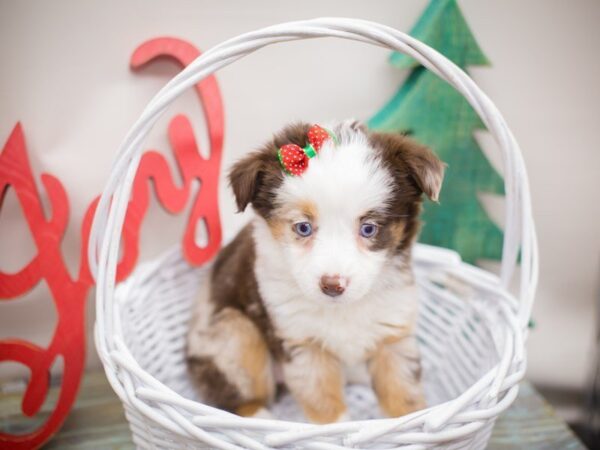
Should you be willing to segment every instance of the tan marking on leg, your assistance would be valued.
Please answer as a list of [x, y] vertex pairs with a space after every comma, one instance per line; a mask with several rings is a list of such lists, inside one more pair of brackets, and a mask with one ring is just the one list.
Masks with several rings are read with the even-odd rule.
[[[392, 345], [402, 340], [405, 336], [399, 335], [390, 335], [383, 339], [379, 347], [378, 348], [380, 350], [381, 346], [385, 346]], [[374, 353], [377, 353], [377, 349], [376, 352]]]
[[401, 338], [391, 338], [383, 341], [374, 353], [369, 362], [369, 369], [372, 379], [373, 387], [377, 395], [379, 403], [383, 411], [391, 417], [398, 417], [426, 407], [425, 405], [420, 378], [420, 362], [415, 340], [413, 336]]
[[258, 328], [245, 314], [235, 308], [225, 308], [213, 316], [205, 328], [194, 329], [198, 346], [188, 348], [188, 359], [201, 363], [195, 373], [198, 378], [196, 383], [203, 394], [211, 403], [231, 411], [236, 411], [238, 407], [255, 402], [266, 406], [274, 395], [275, 385], [273, 377], [271, 357], [266, 344]]
[[347, 410], [344, 398], [343, 389], [344, 385], [343, 372], [339, 362], [334, 356], [316, 344], [307, 344], [300, 346], [294, 346], [291, 350], [291, 360], [284, 363], [285, 380], [290, 390], [303, 409], [304, 413], [312, 422], [321, 424], [334, 422], [342, 417]]
[[246, 338], [240, 350], [241, 354], [241, 364], [253, 382], [252, 387], [255, 398], [260, 399], [266, 402], [273, 396], [271, 375], [271, 368], [269, 351], [263, 338], [253, 323], [246, 319], [246, 325], [247, 329], [244, 334]]
[[413, 334], [413, 325], [399, 325], [391, 323], [379, 322], [379, 324], [389, 328], [391, 334], [383, 338], [374, 349], [367, 353], [368, 359], [370, 359], [377, 355], [377, 354], [381, 349], [381, 347], [395, 344], [408, 337]]
[[269, 351], [264, 339], [256, 326], [249, 318], [239, 311], [231, 308], [225, 308], [219, 315], [219, 322], [226, 327], [226, 338], [237, 341], [238, 349], [239, 365], [242, 370], [239, 374], [232, 375], [234, 380], [242, 377], [246, 379], [239, 382], [248, 386], [246, 398], [253, 401], [260, 401], [264, 405], [273, 397], [274, 388]]

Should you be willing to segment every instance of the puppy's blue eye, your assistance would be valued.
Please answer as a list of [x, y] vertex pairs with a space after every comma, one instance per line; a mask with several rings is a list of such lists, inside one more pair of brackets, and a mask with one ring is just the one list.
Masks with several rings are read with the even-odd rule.
[[377, 232], [378, 228], [377, 225], [370, 223], [363, 223], [360, 228], [360, 235], [365, 238], [370, 238], [374, 236]]
[[297, 234], [302, 237], [307, 237], [311, 235], [313, 230], [312, 229], [312, 225], [308, 222], [300, 222], [295, 224], [294, 225], [294, 229]]

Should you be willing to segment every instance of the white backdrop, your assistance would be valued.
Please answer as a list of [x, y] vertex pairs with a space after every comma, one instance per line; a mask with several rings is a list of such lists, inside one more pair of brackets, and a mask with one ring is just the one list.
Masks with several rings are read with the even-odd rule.
[[[79, 231], [84, 209], [101, 190], [119, 142], [154, 92], [176, 72], [173, 65], [159, 63], [134, 74], [128, 68], [129, 57], [136, 46], [149, 38], [166, 35], [185, 39], [204, 50], [236, 34], [279, 22], [319, 16], [361, 17], [408, 31], [428, 3], [424, 0], [274, 2], [265, 0], [225, 2], [199, 0], [141, 1], [59, 1], [47, 2], [0, 0], [0, 52], [4, 58], [0, 75], [0, 141], [5, 142], [17, 119], [23, 124], [34, 173], [50, 172], [62, 181], [71, 199], [71, 220], [63, 248], [73, 275], [78, 267]], [[600, 39], [600, 2], [593, 0], [461, 1], [460, 5], [473, 32], [494, 66], [472, 69], [470, 73], [500, 108], [520, 143], [529, 171], [541, 252], [541, 276], [534, 316], [538, 325], [529, 338], [530, 377], [534, 382], [577, 388], [583, 385], [592, 349], [594, 329], [594, 302], [598, 299], [600, 242], [600, 139], [598, 134], [600, 61], [595, 57]], [[368, 118], [391, 97], [407, 74], [388, 65], [388, 51], [332, 39], [281, 45], [264, 50], [217, 73], [226, 109], [225, 168], [289, 120], [304, 119], [317, 122], [349, 117]], [[22, 300], [0, 303], [0, 337], [21, 337], [43, 345], [49, 341], [57, 317], [45, 286], [40, 285]], [[36, 252], [13, 193], [9, 192], [0, 217], [0, 268], [10, 272], [22, 267]], [[154, 206], [142, 234], [142, 258], [148, 258], [177, 241], [183, 229], [182, 221], [170, 219]], [[221, 182], [221, 208], [226, 237], [231, 235], [248, 218], [234, 214], [232, 196]], [[170, 111], [189, 113], [199, 134], [203, 133], [202, 117], [195, 97], [190, 91]], [[165, 120], [154, 131], [147, 148], [167, 149]], [[89, 366], [99, 365], [91, 344], [92, 300], [88, 306]], [[15, 365], [0, 364], [0, 376], [21, 373]], [[494, 145], [485, 134], [478, 136], [486, 153], [493, 154]]]

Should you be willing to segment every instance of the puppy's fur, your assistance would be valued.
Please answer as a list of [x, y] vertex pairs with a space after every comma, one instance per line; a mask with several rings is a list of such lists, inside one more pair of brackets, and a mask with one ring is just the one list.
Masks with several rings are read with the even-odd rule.
[[[259, 415], [272, 399], [275, 391], [274, 366], [282, 366], [284, 381], [311, 421], [322, 423], [343, 420], [346, 416], [343, 388], [347, 381], [369, 378], [384, 412], [390, 416], [400, 416], [425, 406], [420, 381], [420, 361], [414, 333], [418, 300], [410, 262], [411, 248], [419, 227], [418, 217], [423, 193], [437, 201], [445, 167], [431, 151], [402, 135], [369, 132], [357, 122], [346, 122], [330, 127], [340, 140], [337, 145], [328, 140], [301, 177], [285, 176], [277, 157], [278, 148], [290, 142], [305, 147], [309, 123], [288, 126], [260, 149], [236, 163], [229, 177], [240, 212], [251, 204], [257, 215], [220, 253], [198, 299], [188, 338], [188, 358], [190, 369], [206, 401], [242, 415]], [[322, 285], [324, 276], [336, 278], [341, 295], [327, 295]], [[376, 224], [376, 235], [367, 238], [358, 233], [362, 223]], [[293, 226], [301, 222], [311, 223], [313, 233], [302, 238]]]

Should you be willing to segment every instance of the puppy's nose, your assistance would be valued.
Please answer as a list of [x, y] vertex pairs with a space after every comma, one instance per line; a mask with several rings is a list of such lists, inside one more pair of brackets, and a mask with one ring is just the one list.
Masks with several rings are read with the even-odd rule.
[[334, 297], [341, 295], [345, 289], [345, 284], [343, 279], [338, 275], [323, 275], [320, 281], [320, 285], [322, 292], [329, 296]]

